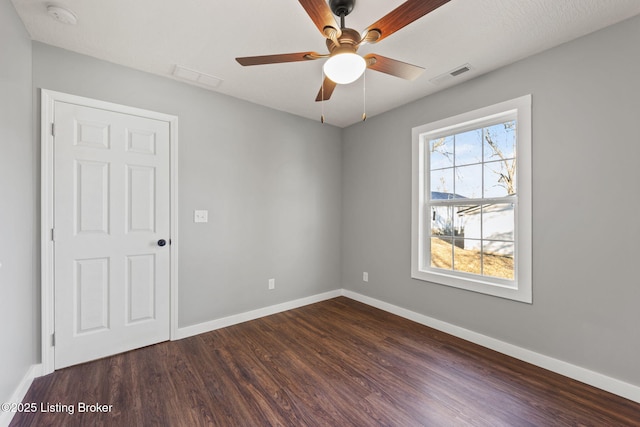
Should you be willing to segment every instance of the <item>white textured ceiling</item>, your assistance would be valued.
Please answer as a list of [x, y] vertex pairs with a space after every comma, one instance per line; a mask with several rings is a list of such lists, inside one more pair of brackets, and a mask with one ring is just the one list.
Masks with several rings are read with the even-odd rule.
[[[337, 87], [332, 98], [322, 106], [314, 101], [320, 85], [322, 60], [248, 67], [241, 67], [234, 57], [309, 51], [326, 52], [325, 40], [297, 0], [59, 0], [12, 0], [32, 39], [48, 44], [170, 78], [176, 64], [223, 79], [215, 91], [318, 121], [323, 107], [327, 123], [342, 127], [360, 121], [363, 110], [363, 80]], [[407, 81], [373, 71], [366, 72], [366, 112], [370, 117], [536, 53], [615, 23], [640, 13], [640, 0], [453, 0], [375, 45], [364, 45], [358, 52], [362, 54], [372, 52], [424, 67], [426, 71], [416, 81]], [[346, 18], [346, 26], [360, 31], [399, 5], [404, 0], [357, 0], [354, 11]], [[78, 16], [78, 23], [74, 26], [59, 23], [46, 14], [46, 5], [52, 3], [68, 7]], [[466, 63], [472, 64], [472, 71], [438, 85], [429, 80]]]

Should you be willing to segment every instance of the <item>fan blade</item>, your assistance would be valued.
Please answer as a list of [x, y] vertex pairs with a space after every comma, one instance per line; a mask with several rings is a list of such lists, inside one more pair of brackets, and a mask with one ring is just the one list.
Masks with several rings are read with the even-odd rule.
[[297, 53], [281, 54], [235, 58], [237, 62], [244, 66], [261, 65], [268, 64], [292, 62], [301, 61], [312, 60], [328, 56], [329, 55], [322, 55], [315, 52], [301, 52]]
[[408, 0], [373, 24], [366, 28], [365, 34], [371, 30], [378, 30], [381, 34], [379, 38], [374, 42], [378, 42], [404, 27], [434, 10], [450, 1], [451, 0]]
[[368, 54], [363, 57], [367, 63], [367, 68], [394, 76], [409, 80], [415, 80], [424, 70], [424, 68], [414, 65], [375, 54]]
[[299, 0], [299, 1], [320, 32], [326, 37], [325, 28], [330, 27], [337, 30], [339, 33], [339, 27], [328, 4], [325, 0]]
[[326, 76], [316, 98], [316, 102], [329, 100], [337, 84], [331, 80]]

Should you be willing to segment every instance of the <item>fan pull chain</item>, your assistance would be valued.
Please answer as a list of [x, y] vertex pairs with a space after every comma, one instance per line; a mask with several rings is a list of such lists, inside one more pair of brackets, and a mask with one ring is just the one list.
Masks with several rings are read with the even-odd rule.
[[366, 114], [366, 69], [365, 72], [363, 74], [363, 110], [362, 121], [365, 121], [367, 117]]
[[325, 121], [324, 112], [324, 99], [325, 101], [324, 94], [324, 78], [325, 78], [324, 74], [324, 70], [322, 68], [321, 75], [321, 122], [323, 125]]

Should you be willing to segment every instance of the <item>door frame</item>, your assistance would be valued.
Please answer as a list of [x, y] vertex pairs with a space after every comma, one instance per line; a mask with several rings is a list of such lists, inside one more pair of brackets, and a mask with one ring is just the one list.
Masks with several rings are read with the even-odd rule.
[[177, 340], [178, 322], [178, 124], [177, 116], [117, 104], [54, 91], [41, 88], [41, 139], [41, 291], [41, 344], [42, 376], [54, 372], [54, 364], [55, 350], [54, 346], [55, 316], [53, 226], [54, 206], [54, 154], [53, 137], [54, 107], [56, 102], [62, 102], [163, 121], [169, 123], [170, 135], [170, 208], [170, 243], [170, 326], [170, 340]]

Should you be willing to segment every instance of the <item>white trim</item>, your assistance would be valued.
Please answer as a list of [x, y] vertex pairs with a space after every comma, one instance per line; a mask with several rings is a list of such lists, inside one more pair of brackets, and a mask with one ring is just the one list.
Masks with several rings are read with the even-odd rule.
[[[532, 151], [531, 128], [531, 94], [412, 128], [412, 166], [411, 277], [416, 279], [527, 303], [532, 303], [532, 204], [531, 155]], [[516, 198], [515, 239], [516, 257], [515, 280], [509, 280], [431, 268], [424, 253], [425, 243], [430, 236], [429, 225], [424, 211], [429, 205], [427, 184], [429, 179], [425, 156], [429, 139], [439, 136], [470, 129], [505, 120], [517, 119], [517, 151], [518, 189]], [[508, 202], [509, 198], [505, 197], [503, 202]]]
[[178, 139], [179, 134], [178, 129], [178, 117], [174, 116], [169, 116], [170, 136], [170, 220], [170, 299], [170, 340], [173, 340], [177, 333], [179, 320], [178, 313], [179, 306], [178, 301], [179, 294], [178, 289], [179, 278], [178, 273], [179, 262], [178, 253], [179, 249], [178, 230], [179, 205], [178, 190]]
[[343, 295], [343, 291], [339, 289], [278, 304], [234, 315], [181, 328], [178, 329], [175, 339], [180, 339], [208, 332], [263, 317], [293, 309], [337, 297]]
[[52, 287], [53, 275], [53, 260], [54, 248], [49, 230], [53, 227], [53, 158], [51, 125], [54, 121], [54, 105], [55, 94], [51, 94], [45, 90], [41, 90], [41, 234], [41, 352], [42, 374], [46, 375], [54, 371], [54, 350], [51, 339], [54, 329], [54, 297]]
[[170, 339], [174, 339], [178, 329], [178, 185], [178, 116], [170, 115], [54, 91], [41, 89], [41, 309], [42, 313], [41, 322], [42, 376], [54, 372], [54, 349], [51, 338], [54, 331], [54, 322], [53, 263], [54, 249], [50, 231], [53, 227], [53, 137], [51, 133], [51, 125], [54, 121], [54, 102], [62, 102], [106, 110], [168, 122], [170, 129], [170, 258]]
[[[31, 365], [8, 400], [1, 403], [18, 403], [22, 402], [28, 391], [34, 379], [42, 375], [42, 364], [34, 364], [36, 365]], [[15, 414], [14, 412], [8, 412], [0, 411], [0, 427], [5, 427], [10, 424]]]
[[544, 355], [458, 326], [379, 300], [348, 290], [343, 290], [344, 296], [363, 303], [427, 326], [526, 362], [595, 387], [636, 402], [640, 403], [640, 387], [567, 362]]

